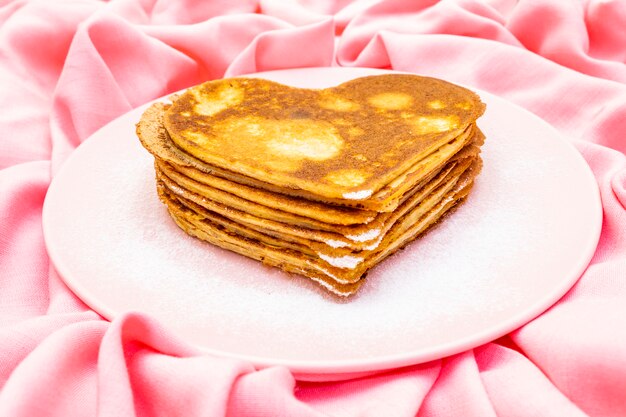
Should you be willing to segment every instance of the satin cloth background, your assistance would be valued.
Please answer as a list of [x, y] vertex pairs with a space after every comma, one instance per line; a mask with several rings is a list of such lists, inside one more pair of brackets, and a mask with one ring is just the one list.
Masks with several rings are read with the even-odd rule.
[[[387, 1], [198, 1], [122, 0], [0, 1], [0, 416], [259, 416], [626, 416], [626, 29], [626, 1], [527, 0]], [[297, 383], [287, 369], [278, 367], [257, 371], [248, 363], [201, 355], [149, 317], [131, 314], [108, 323], [84, 305], [65, 286], [51, 267], [42, 239], [41, 208], [51, 178], [74, 148], [105, 123], [149, 100], [209, 79], [271, 69], [331, 65], [390, 68], [435, 76], [486, 90], [523, 106], [548, 121], [570, 138], [591, 166], [600, 186], [604, 210], [604, 224], [597, 252], [578, 284], [553, 308], [520, 329], [499, 340], [449, 358], [352, 381], [320, 383]]]

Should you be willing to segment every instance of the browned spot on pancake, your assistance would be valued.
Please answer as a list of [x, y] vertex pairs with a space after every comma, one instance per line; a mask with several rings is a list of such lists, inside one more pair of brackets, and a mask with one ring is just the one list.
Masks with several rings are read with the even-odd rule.
[[413, 133], [417, 135], [423, 135], [435, 133], [442, 133], [456, 129], [459, 125], [458, 117], [454, 116], [417, 116], [417, 117], [406, 119], [407, 123], [411, 125]]
[[244, 97], [244, 91], [239, 88], [238, 87], [226, 84], [214, 90], [206, 96], [194, 89], [190, 89], [191, 93], [195, 99], [196, 102], [193, 108], [196, 113], [203, 116], [212, 116], [222, 111], [223, 110], [236, 105], [242, 102]]
[[440, 100], [433, 100], [427, 103], [428, 108], [429, 107], [436, 110], [443, 109], [446, 107], [446, 103]]
[[324, 178], [334, 184], [339, 185], [343, 187], [356, 187], [364, 183], [368, 176], [366, 172], [360, 170], [352, 169], [345, 169], [343, 170], [338, 170], [330, 173]]
[[[192, 137], [196, 143], [208, 149], [227, 154], [234, 159], [246, 158], [255, 160], [256, 164], [275, 170], [283, 172], [291, 172], [299, 169], [303, 160], [321, 161], [335, 157], [340, 153], [343, 145], [343, 140], [334, 126], [328, 122], [309, 119], [283, 120], [269, 119], [257, 116], [246, 116], [239, 118], [221, 120], [212, 126], [213, 135], [202, 135], [195, 132], [186, 132], [187, 136]], [[228, 140], [219, 140], [227, 136]]]
[[413, 97], [409, 94], [398, 92], [384, 92], [370, 97], [368, 101], [371, 105], [379, 109], [386, 110], [401, 110], [406, 109], [410, 107], [413, 101]]
[[356, 111], [360, 109], [361, 106], [357, 103], [353, 101], [343, 97], [330, 93], [321, 93], [318, 103], [320, 107], [324, 108], [324, 109], [342, 112]]

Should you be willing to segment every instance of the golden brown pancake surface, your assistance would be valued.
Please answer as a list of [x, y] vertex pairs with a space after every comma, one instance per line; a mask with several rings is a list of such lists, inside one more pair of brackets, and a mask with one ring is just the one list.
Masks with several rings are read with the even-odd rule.
[[403, 74], [390, 74], [356, 79], [332, 88], [321, 90], [300, 89], [261, 79], [236, 78], [209, 82], [191, 88], [175, 100], [163, 119], [164, 125], [174, 143], [192, 156], [209, 164], [282, 187], [303, 189], [324, 197], [357, 200], [365, 200], [416, 162], [463, 132], [485, 109], [477, 95], [466, 89], [437, 79]]

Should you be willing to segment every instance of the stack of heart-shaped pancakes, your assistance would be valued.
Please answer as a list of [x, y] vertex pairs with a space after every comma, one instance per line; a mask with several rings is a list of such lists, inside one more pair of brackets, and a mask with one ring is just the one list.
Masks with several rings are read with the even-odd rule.
[[273, 266], [311, 278], [335, 294], [345, 296], [356, 292], [368, 270], [418, 236], [467, 196], [481, 167], [480, 150], [484, 137], [474, 122], [484, 111], [484, 105], [476, 94], [466, 89], [438, 79], [405, 74], [388, 74], [359, 78], [325, 90], [298, 89], [262, 79], [236, 78], [208, 82], [191, 88], [173, 99], [172, 104], [155, 103], [145, 112], [137, 126], [137, 133], [144, 147], [154, 156], [158, 193], [175, 222], [190, 235]]

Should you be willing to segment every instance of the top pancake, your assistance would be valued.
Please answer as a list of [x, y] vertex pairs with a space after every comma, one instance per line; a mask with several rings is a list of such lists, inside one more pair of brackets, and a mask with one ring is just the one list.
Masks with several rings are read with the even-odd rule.
[[437, 79], [403, 74], [391, 74], [359, 78], [326, 90], [299, 89], [260, 79], [235, 78], [208, 82], [191, 88], [177, 98], [165, 113], [163, 123], [172, 141], [186, 152], [205, 163], [279, 187], [294, 190], [300, 189], [327, 199], [365, 200], [426, 156], [457, 137], [483, 113], [484, 107], [477, 95], [466, 89]]

